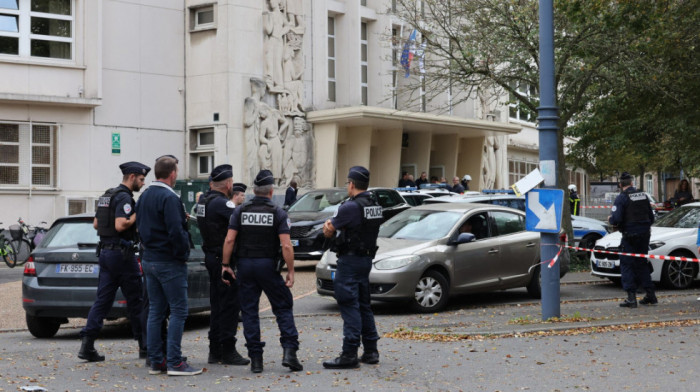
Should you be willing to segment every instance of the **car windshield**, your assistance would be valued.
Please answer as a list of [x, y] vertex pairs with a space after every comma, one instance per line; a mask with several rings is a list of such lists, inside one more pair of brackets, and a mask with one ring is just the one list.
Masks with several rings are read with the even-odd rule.
[[654, 226], [659, 227], [686, 228], [697, 228], [700, 222], [700, 207], [682, 207], [684, 208], [679, 208], [672, 211], [660, 218], [654, 223]]
[[379, 237], [400, 239], [423, 240], [433, 240], [447, 236], [450, 231], [458, 220], [462, 217], [461, 213], [450, 211], [435, 211], [429, 210], [409, 209], [395, 216], [383, 224], [380, 229]]
[[50, 229], [45, 238], [40, 244], [40, 248], [75, 246], [79, 243], [84, 244], [97, 244], [99, 241], [99, 237], [93, 226], [92, 221], [82, 220], [77, 220], [73, 221], [65, 221], [59, 223]]
[[338, 190], [337, 191], [315, 192], [310, 192], [304, 195], [291, 206], [288, 211], [291, 212], [309, 212], [336, 211], [340, 203], [348, 197], [346, 190]]

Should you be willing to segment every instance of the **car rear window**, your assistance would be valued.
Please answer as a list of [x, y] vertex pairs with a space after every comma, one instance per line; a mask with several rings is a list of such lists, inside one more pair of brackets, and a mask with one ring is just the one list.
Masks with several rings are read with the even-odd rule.
[[97, 244], [99, 241], [99, 237], [93, 226], [92, 221], [65, 221], [57, 224], [49, 230], [46, 236], [40, 245], [41, 248], [75, 246], [79, 243], [83, 244]]
[[309, 212], [332, 211], [336, 210], [341, 202], [348, 197], [347, 192], [348, 191], [341, 190], [337, 191], [323, 192], [309, 192], [303, 196], [289, 208], [289, 212]]

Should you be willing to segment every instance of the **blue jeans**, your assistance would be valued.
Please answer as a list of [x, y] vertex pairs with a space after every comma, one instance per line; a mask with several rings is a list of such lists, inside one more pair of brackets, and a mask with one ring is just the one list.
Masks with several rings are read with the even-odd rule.
[[334, 292], [343, 321], [343, 352], [347, 353], [356, 354], [361, 342], [366, 352], [376, 350], [376, 343], [379, 338], [376, 328], [374, 317], [370, 304], [369, 274], [372, 266], [372, 258], [349, 255], [340, 255], [334, 281]]
[[187, 280], [188, 272], [186, 263], [178, 262], [150, 262], [143, 260], [142, 265], [146, 278], [146, 282], [150, 305], [147, 327], [147, 339], [148, 355], [152, 364], [158, 364], [163, 362], [163, 344], [160, 333], [162, 323], [167, 315], [168, 305], [170, 309], [170, 318], [167, 333], [167, 366], [174, 367], [181, 363], [181, 342], [184, 329], [184, 324], [188, 314], [187, 292], [188, 284]]

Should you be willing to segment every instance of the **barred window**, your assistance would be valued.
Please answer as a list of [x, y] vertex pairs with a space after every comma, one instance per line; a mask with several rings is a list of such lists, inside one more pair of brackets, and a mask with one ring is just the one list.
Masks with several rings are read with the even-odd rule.
[[56, 142], [57, 126], [46, 124], [14, 123], [0, 123], [0, 186], [25, 186], [54, 187], [56, 183]]

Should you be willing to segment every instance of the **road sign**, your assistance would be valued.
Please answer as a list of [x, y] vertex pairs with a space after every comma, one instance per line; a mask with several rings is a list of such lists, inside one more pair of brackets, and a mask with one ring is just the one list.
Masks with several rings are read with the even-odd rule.
[[121, 151], [120, 135], [121, 134], [117, 132], [113, 132], [111, 136], [111, 148], [112, 154], [117, 155], [119, 155]]
[[561, 220], [563, 207], [564, 193], [562, 189], [534, 189], [526, 194], [526, 230], [536, 232], [555, 233], [559, 233], [561, 226]]

